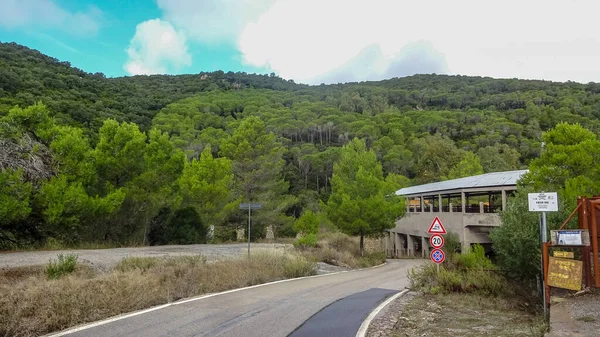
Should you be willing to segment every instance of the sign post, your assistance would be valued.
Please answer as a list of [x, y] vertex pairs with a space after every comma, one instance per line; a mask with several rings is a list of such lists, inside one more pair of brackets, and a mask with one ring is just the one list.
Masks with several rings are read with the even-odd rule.
[[242, 203], [238, 206], [240, 210], [248, 210], [248, 255], [250, 258], [250, 248], [251, 228], [251, 210], [254, 209], [260, 209], [262, 208], [262, 204], [258, 203]]
[[444, 262], [445, 258], [445, 253], [441, 249], [444, 245], [445, 241], [442, 235], [447, 233], [440, 219], [436, 216], [430, 226], [428, 230], [428, 234], [431, 234], [430, 241], [431, 246], [434, 248], [430, 254], [430, 258], [433, 262], [437, 264], [437, 271], [439, 275], [439, 268], [440, 264]]
[[[547, 231], [546, 212], [553, 212], [558, 211], [558, 198], [556, 192], [543, 192], [539, 193], [528, 193], [528, 201], [529, 211], [534, 212], [541, 212], [540, 233], [541, 246], [545, 242], [547, 242]], [[544, 269], [543, 257], [542, 256], [541, 266], [542, 274], [541, 279], [542, 289], [544, 311], [546, 314], [547, 310], [545, 300], [546, 296], [545, 292]]]

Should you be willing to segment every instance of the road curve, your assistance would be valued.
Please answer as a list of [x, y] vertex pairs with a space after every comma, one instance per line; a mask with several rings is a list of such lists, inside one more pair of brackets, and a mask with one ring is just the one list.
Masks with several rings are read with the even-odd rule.
[[254, 337], [286, 337], [317, 312], [334, 302], [345, 297], [374, 288], [397, 290], [403, 289], [408, 285], [407, 270], [423, 262], [418, 260], [389, 260], [387, 264], [381, 267], [289, 281], [257, 287], [210, 297], [167, 307], [135, 316], [117, 320], [72, 333], [67, 336], [142, 336], [146, 337], [163, 336], [216, 336], [231, 337], [235, 336]]

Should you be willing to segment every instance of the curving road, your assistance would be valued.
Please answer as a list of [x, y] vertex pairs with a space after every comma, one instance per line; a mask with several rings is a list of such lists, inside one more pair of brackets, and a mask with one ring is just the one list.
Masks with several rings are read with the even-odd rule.
[[[327, 331], [327, 336], [339, 329], [332, 325], [343, 325], [353, 331], [347, 324], [361, 325], [354, 319], [348, 323], [343, 323], [350, 313], [361, 320], [381, 301], [387, 296], [408, 286], [407, 270], [423, 262], [418, 260], [389, 260], [385, 266], [375, 268], [287, 281], [222, 294], [176, 304], [134, 316], [115, 320], [74, 332], [66, 331], [59, 335], [78, 336], [204, 336], [285, 337], [296, 331], [295, 335], [303, 329], [307, 331]], [[320, 333], [312, 336], [318, 337]]]

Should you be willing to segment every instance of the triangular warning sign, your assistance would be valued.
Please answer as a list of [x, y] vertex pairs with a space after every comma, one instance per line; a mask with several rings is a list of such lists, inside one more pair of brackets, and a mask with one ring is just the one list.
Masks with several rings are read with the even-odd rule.
[[439, 218], [436, 216], [428, 230], [428, 233], [431, 234], [447, 234], [447, 233]]

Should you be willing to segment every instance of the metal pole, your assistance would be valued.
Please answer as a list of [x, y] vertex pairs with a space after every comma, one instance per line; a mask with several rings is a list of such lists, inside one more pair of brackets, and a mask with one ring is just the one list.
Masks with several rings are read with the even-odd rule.
[[546, 217], [546, 213], [544, 210], [542, 213], [542, 242], [547, 242], [547, 226]]
[[248, 212], [249, 210], [248, 217], [248, 255], [250, 258], [250, 247], [251, 229], [251, 205], [249, 205]]
[[546, 293], [546, 286], [544, 276], [545, 275], [544, 268], [544, 259], [543, 255], [544, 249], [544, 244], [547, 240], [546, 236], [546, 212], [542, 212], [542, 216], [540, 224], [540, 235], [542, 252], [541, 267], [542, 275], [541, 279], [542, 285], [543, 305], [544, 313], [545, 315], [547, 313], [546, 298], [547, 294]]

